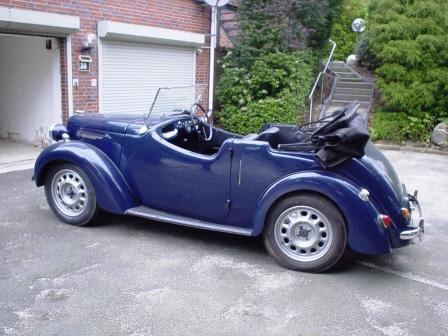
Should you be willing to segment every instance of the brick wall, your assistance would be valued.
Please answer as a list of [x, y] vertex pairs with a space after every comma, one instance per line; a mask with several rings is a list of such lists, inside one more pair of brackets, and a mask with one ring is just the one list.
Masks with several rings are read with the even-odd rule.
[[[72, 52], [73, 78], [79, 78], [79, 87], [73, 87], [73, 109], [94, 112], [98, 111], [98, 87], [91, 87], [91, 79], [98, 78], [98, 51], [96, 43], [91, 53], [92, 61], [90, 72], [78, 72], [78, 58], [82, 44], [82, 39], [85, 34], [92, 32], [97, 36], [97, 22], [105, 20], [187, 31], [197, 33], [208, 34], [210, 30], [210, 9], [195, 0], [143, 0], [129, 1], [107, 0], [27, 0], [0, 0], [0, 6], [10, 7], [79, 16], [80, 20], [80, 30], [72, 36]], [[209, 56], [207, 48], [202, 53], [198, 54], [196, 67], [197, 71], [196, 78], [197, 83], [208, 84], [208, 69]], [[62, 41], [61, 55], [63, 59], [61, 63], [63, 98], [62, 96], [63, 111], [67, 115], [67, 79], [65, 73], [66, 62], [65, 57], [65, 41]]]

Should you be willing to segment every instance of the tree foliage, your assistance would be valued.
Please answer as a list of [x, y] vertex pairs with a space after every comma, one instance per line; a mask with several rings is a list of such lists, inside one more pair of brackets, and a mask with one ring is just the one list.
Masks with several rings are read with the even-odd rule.
[[[364, 60], [372, 64], [379, 78], [377, 84], [381, 94], [385, 110], [405, 113], [417, 130], [419, 124], [426, 122], [425, 126], [421, 128], [421, 132], [427, 132], [431, 125], [426, 125], [448, 115], [448, 2], [444, 0], [373, 0], [369, 8], [369, 30], [363, 53]], [[411, 138], [420, 138], [422, 136], [408, 133]]]
[[337, 47], [334, 56], [336, 60], [344, 60], [351, 54], [355, 53], [356, 45], [356, 33], [352, 31], [351, 25], [354, 19], [359, 18], [367, 19], [367, 0], [343, 0], [340, 13], [335, 19], [334, 22], [331, 35], [331, 39], [337, 43]]
[[256, 132], [263, 123], [273, 121], [289, 123], [296, 123], [300, 114], [304, 112], [306, 99], [314, 74], [316, 59], [308, 49], [319, 49], [329, 37], [332, 21], [341, 0], [245, 0], [240, 3], [238, 10], [240, 32], [236, 44], [229, 54], [222, 60], [222, 74], [218, 85], [217, 92], [221, 108], [218, 118], [221, 124], [230, 131], [242, 133]]
[[260, 54], [283, 52], [311, 47], [316, 48], [321, 47], [330, 35], [333, 18], [338, 12], [341, 0], [243, 0], [238, 9], [238, 18], [241, 30], [234, 55], [246, 61]]

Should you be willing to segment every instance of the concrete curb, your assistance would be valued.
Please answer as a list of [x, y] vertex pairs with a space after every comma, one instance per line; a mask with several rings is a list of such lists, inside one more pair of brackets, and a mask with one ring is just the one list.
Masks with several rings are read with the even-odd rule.
[[443, 151], [429, 148], [419, 147], [394, 145], [392, 144], [381, 144], [375, 143], [375, 144], [379, 149], [384, 150], [388, 150], [405, 151], [422, 153], [433, 154], [444, 155], [448, 155], [448, 151]]

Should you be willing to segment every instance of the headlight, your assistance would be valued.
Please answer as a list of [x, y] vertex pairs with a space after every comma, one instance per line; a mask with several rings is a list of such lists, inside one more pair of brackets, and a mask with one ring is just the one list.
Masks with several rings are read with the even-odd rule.
[[63, 140], [63, 134], [68, 134], [68, 130], [67, 129], [64, 125], [60, 124], [52, 124], [49, 130], [49, 137], [55, 141], [59, 141]]

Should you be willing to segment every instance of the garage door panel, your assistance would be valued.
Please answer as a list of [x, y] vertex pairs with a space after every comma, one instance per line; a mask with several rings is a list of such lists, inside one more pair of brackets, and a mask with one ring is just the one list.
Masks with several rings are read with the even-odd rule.
[[194, 75], [195, 64], [194, 49], [169, 46], [163, 46], [113, 41], [103, 41], [102, 50], [102, 93], [102, 113], [139, 113], [144, 114], [148, 112], [158, 88], [164, 87], [193, 85], [194, 81]]

